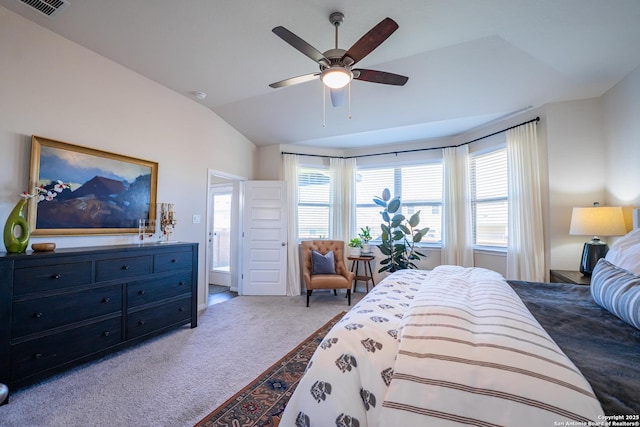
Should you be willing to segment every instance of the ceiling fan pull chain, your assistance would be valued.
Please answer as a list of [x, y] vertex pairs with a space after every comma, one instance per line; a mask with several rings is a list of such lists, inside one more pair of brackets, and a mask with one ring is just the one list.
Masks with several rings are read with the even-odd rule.
[[350, 119], [352, 118], [351, 111], [351, 82], [349, 82], [348, 87], [348, 119]]
[[324, 84], [321, 85], [322, 91], [322, 126], [326, 128], [326, 111], [325, 113], [326, 107], [326, 89]]

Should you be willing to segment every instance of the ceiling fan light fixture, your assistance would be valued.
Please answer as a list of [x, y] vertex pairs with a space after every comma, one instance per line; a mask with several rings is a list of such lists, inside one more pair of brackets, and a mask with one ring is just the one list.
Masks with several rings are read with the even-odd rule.
[[332, 89], [339, 89], [344, 87], [349, 84], [353, 77], [353, 73], [349, 70], [343, 67], [339, 66], [335, 66], [333, 67], [327, 68], [322, 71], [320, 77], [323, 83], [328, 87]]

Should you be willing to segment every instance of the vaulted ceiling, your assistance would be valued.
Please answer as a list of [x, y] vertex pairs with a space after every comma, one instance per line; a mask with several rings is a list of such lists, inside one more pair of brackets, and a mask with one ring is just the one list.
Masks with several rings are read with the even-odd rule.
[[[257, 145], [282, 143], [347, 148], [423, 140], [454, 135], [515, 112], [552, 102], [600, 96], [640, 64], [640, 1], [636, 0], [346, 0], [248, 0], [226, 1], [192, 0], [69, 0], [70, 5], [55, 16], [49, 18], [16, 0], [0, 0], [1, 5], [71, 40], [208, 107]], [[385, 17], [392, 17], [400, 28], [357, 66], [409, 76], [406, 86], [393, 86], [357, 81], [351, 83], [351, 104], [333, 108], [327, 97], [323, 127], [323, 91], [319, 80], [273, 90], [268, 84], [287, 78], [318, 71], [318, 65], [275, 35], [271, 28], [283, 26], [322, 52], [335, 47], [335, 32], [328, 15], [335, 11], [343, 12], [346, 20], [339, 28], [339, 48], [346, 49]], [[204, 101], [195, 97], [195, 91], [208, 94]]]

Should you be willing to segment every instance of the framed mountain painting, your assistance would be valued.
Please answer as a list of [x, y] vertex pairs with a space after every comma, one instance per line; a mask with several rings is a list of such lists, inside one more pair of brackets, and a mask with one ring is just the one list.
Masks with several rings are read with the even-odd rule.
[[30, 200], [28, 219], [32, 235], [69, 235], [138, 233], [139, 219], [145, 219], [151, 225], [156, 216], [157, 179], [158, 163], [34, 136], [32, 136], [30, 177], [30, 188], [39, 195]]

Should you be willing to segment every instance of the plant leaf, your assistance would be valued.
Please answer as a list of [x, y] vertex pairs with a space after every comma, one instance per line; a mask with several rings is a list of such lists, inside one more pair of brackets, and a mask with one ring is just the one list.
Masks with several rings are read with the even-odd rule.
[[401, 203], [399, 198], [395, 198], [389, 202], [387, 208], [388, 212], [393, 213], [397, 212], [400, 207]]
[[[393, 232], [392, 239], [395, 241], [402, 240], [404, 237], [404, 233], [401, 231], [397, 230]], [[404, 244], [401, 245], [404, 247]]]
[[386, 208], [387, 204], [385, 201], [377, 197], [374, 197], [373, 201], [375, 204], [384, 208]]
[[414, 228], [419, 224], [420, 220], [420, 211], [418, 211], [414, 213], [409, 220], [409, 225]]
[[383, 189], [382, 198], [384, 201], [389, 201], [391, 197], [391, 194], [388, 188]]

